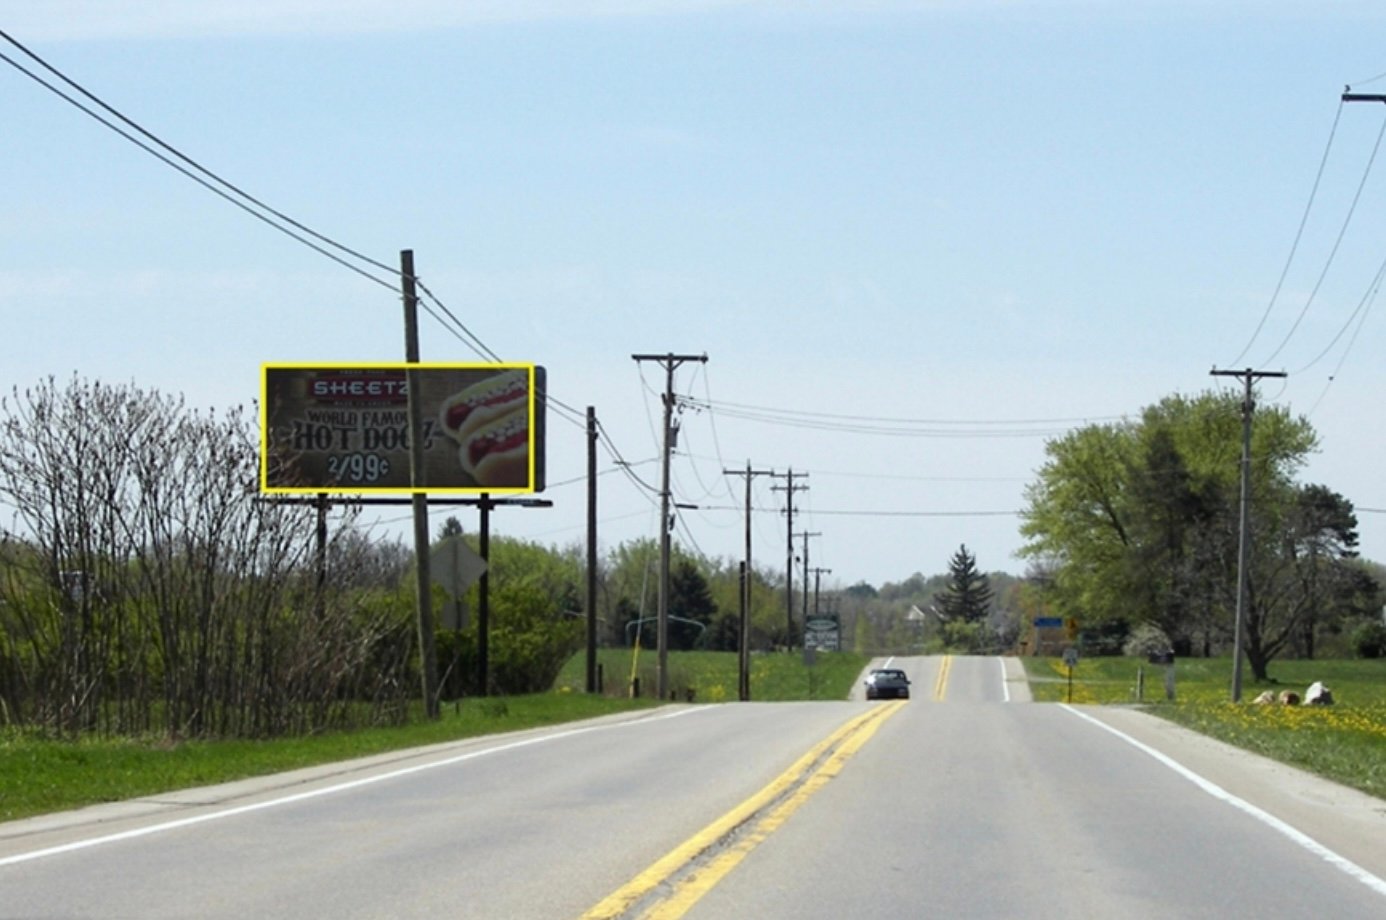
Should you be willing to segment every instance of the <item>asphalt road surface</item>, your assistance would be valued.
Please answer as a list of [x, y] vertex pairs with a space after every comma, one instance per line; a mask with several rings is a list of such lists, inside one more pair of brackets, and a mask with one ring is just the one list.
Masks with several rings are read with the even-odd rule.
[[893, 658], [914, 682], [910, 702], [839, 702], [678, 706], [558, 728], [456, 744], [0, 825], [0, 918], [331, 917], [593, 918], [630, 916], [710, 918], [1055, 917], [1109, 918], [1386, 917], [1386, 804], [1221, 745], [1130, 709], [1030, 704], [1016, 662], [992, 658]]

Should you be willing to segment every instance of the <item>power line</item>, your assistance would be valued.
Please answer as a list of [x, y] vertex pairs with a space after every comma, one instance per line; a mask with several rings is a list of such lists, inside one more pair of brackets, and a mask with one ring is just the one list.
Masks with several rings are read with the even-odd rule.
[[1262, 331], [1276, 303], [1296, 254], [1323, 176], [1343, 109], [1343, 102], [1340, 100], [1324, 151], [1304, 210], [1292, 244], [1279, 277], [1266, 308], [1250, 339], [1239, 354], [1230, 364], [1236, 366], [1250, 350]]
[[1343, 239], [1355, 213], [1374, 163], [1386, 133], [1386, 119], [1382, 119], [1382, 125], [1344, 220], [1323, 268], [1300, 313], [1279, 346], [1262, 363], [1268, 364], [1277, 357], [1293, 337], [1314, 302], [1321, 287], [1335, 259]]
[[1386, 277], [1386, 260], [1383, 260], [1368, 287], [1359, 301], [1357, 306], [1320, 354], [1296, 371], [1296, 375], [1301, 374], [1313, 367], [1330, 353], [1342, 337], [1355, 323], [1356, 327], [1334, 371], [1335, 376], [1352, 348], [1378, 295], [1383, 281]]
[[734, 410], [779, 418], [832, 421], [837, 420], [858, 423], [872, 423], [895, 424], [907, 426], [963, 426], [980, 428], [1006, 426], [1063, 426], [1096, 422], [1121, 420], [1123, 416], [1053, 418], [1031, 419], [972, 420], [865, 416], [859, 413], [829, 413], [771, 407], [724, 401], [698, 401], [691, 398], [683, 398], [695, 408], [714, 409], [725, 413]]
[[[841, 509], [825, 510], [815, 509], [808, 514], [830, 516], [928, 518], [1006, 517], [1023, 515], [1024, 511], [1005, 511], [993, 510], [971, 511], [917, 511], [907, 510]], [[752, 512], [759, 514], [771, 514], [780, 515], [784, 509], [764, 507], [752, 507]], [[742, 511], [746, 509], [730, 506], [702, 506], [700, 510], [711, 511]]]
[[[0, 58], [20, 72], [109, 129], [173, 169], [260, 221], [344, 267], [369, 280], [393, 291], [395, 287], [395, 280], [382, 279], [334, 254], [323, 247], [279, 224], [274, 220], [201, 177], [90, 108], [24, 67], [8, 55], [0, 51]], [[32, 56], [30, 52], [1, 30], [0, 36]], [[215, 181], [235, 190], [233, 186], [208, 173]], [[246, 199], [254, 204], [254, 199]], [[395, 270], [386, 269], [396, 274]]]
[[[393, 291], [400, 275], [399, 269], [364, 254], [316, 230], [280, 211], [213, 171], [124, 114], [68, 76], [6, 32], [0, 29], [0, 37], [90, 103], [86, 104], [7, 54], [0, 52], [0, 58], [21, 73], [130, 143], [245, 213], [341, 266], [377, 284]], [[424, 309], [464, 344], [481, 356], [500, 363], [501, 359], [452, 312], [443, 301], [416, 278], [415, 283], [431, 304], [423, 303]], [[386, 279], [350, 261], [346, 257], [387, 274]]]

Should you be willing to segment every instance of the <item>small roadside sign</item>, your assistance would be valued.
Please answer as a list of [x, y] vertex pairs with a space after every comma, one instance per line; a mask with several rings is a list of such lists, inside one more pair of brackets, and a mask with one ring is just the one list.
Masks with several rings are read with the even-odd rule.
[[1033, 625], [1038, 628], [1061, 628], [1064, 624], [1063, 618], [1057, 617], [1036, 617], [1033, 621]]
[[459, 537], [450, 537], [439, 542], [430, 553], [430, 566], [431, 580], [443, 587], [450, 597], [458, 598], [485, 573], [488, 564]]

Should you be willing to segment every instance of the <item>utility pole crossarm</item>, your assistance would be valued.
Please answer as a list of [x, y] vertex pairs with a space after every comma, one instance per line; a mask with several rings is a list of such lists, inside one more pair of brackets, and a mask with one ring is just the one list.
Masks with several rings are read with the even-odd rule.
[[1341, 97], [1343, 102], [1377, 102], [1386, 103], [1386, 95], [1382, 94], [1364, 94], [1345, 91]]

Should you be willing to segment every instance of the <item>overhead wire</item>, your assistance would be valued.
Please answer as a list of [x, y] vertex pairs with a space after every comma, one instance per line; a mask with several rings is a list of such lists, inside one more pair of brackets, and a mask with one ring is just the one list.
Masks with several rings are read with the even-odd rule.
[[[62, 84], [56, 84], [1, 50], [0, 57], [14, 69], [135, 146], [238, 209], [342, 267], [395, 293], [402, 271], [318, 231], [269, 204], [199, 162], [115, 108], [1, 29], [0, 37]], [[419, 293], [418, 305], [454, 337], [479, 356], [501, 364], [504, 360], [467, 326], [433, 290], [417, 276], [413, 279]], [[583, 413], [549, 393], [545, 398], [559, 417], [582, 428], [585, 424]], [[605, 439], [609, 448], [618, 455], [608, 434]], [[636, 477], [631, 477], [643, 488], [648, 487]]]
[[[696, 400], [685, 397], [685, 401], [695, 408], [716, 410], [724, 417], [792, 428], [897, 437], [926, 438], [1004, 438], [1053, 437], [1065, 433], [1072, 425], [1119, 420], [1120, 416], [1077, 419], [1005, 420], [992, 421], [890, 418], [790, 410], [733, 403]], [[1041, 425], [1066, 427], [1029, 427]]]
[[[713, 485], [709, 485], [701, 473], [698, 462], [699, 456], [690, 449], [689, 425], [680, 424], [679, 429], [682, 446], [677, 455], [687, 460], [687, 464], [698, 484], [701, 493], [696, 497], [679, 482], [680, 490], [684, 495], [685, 501], [697, 504], [715, 496], [719, 497], [724, 496], [729, 500], [735, 499], [720, 471], [726, 467], [724, 462], [718, 471], [719, 475], [711, 477]], [[720, 446], [717, 442], [715, 427], [712, 423], [712, 413], [708, 412], [706, 416], [712, 435], [713, 446], [721, 463]], [[695, 381], [700, 372], [706, 387], [706, 364], [700, 364], [695, 370]], [[680, 418], [684, 418], [682, 411], [686, 403], [677, 400]], [[693, 386], [694, 382], [690, 380], [689, 387]]]
[[[394, 291], [394, 281], [383, 279], [331, 252], [322, 246], [284, 226], [212, 183], [158, 150], [28, 69], [0, 50], [0, 58], [20, 72], [107, 128], [173, 169], [251, 216], [351, 271], [379, 285]], [[29, 51], [1, 30], [0, 37], [33, 56]], [[235, 187], [208, 172], [215, 181], [235, 191]], [[155, 142], [181, 157], [177, 151], [154, 138]], [[142, 133], [149, 137], [154, 136], [135, 126]], [[198, 170], [203, 169], [193, 161], [188, 160]], [[122, 116], [118, 116], [125, 122], [134, 124]], [[366, 260], [371, 264], [379, 265], [373, 260]], [[103, 108], [114, 111], [101, 102]], [[82, 90], [84, 94], [94, 99], [91, 95]], [[248, 196], [246, 200], [255, 203]]]
[[1347, 230], [1350, 226], [1383, 140], [1386, 135], [1386, 118], [1382, 118], [1382, 124], [1345, 218], [1318, 278], [1297, 318], [1280, 344], [1262, 363], [1267, 365], [1275, 359], [1292, 339], [1316, 298], [1319, 291], [1333, 264]]
[[1332, 372], [1328, 377], [1319, 395], [1306, 413], [1307, 417], [1312, 417], [1324, 400], [1332, 386], [1336, 381], [1362, 330], [1379, 293], [1383, 279], [1386, 278], [1386, 261], [1382, 262], [1370, 287], [1363, 300], [1333, 341], [1318, 358], [1306, 366], [1306, 370], [1327, 354], [1356, 316], [1356, 325], [1349, 340]]
[[1324, 150], [1313, 184], [1290, 249], [1266, 308], [1251, 337], [1238, 355], [1228, 366], [1234, 367], [1240, 364], [1261, 333], [1279, 297], [1298, 249], [1323, 177], [1343, 110], [1344, 102], [1340, 99]]
[[1315, 357], [1294, 373], [1299, 376], [1315, 366], [1328, 355], [1347, 332], [1356, 322], [1357, 330], [1353, 335], [1343, 356], [1344, 360], [1361, 328], [1362, 322], [1369, 313], [1381, 286], [1383, 280], [1386, 276], [1386, 260], [1383, 260], [1355, 308], [1325, 348]]
[[[918, 511], [897, 509], [882, 510], [872, 509], [816, 509], [811, 513], [826, 516], [882, 517], [929, 518], [957, 518], [1019, 516], [1026, 512], [1019, 510]], [[758, 514], [783, 514], [783, 509], [752, 505], [752, 512]], [[713, 511], [744, 512], [744, 507], [732, 506], [709, 506], [702, 510]]]
[[[270, 205], [212, 170], [130, 118], [60, 70], [5, 31], [0, 30], [1, 38], [92, 105], [85, 103], [0, 50], [0, 58], [16, 70], [143, 151], [247, 214], [344, 268], [394, 292], [402, 273], [400, 269], [373, 258], [322, 233]], [[419, 302], [428, 313], [478, 355], [500, 363], [500, 357], [466, 326], [436, 294], [415, 277], [415, 283], [425, 296]], [[383, 278], [361, 265], [386, 273], [390, 278]]]

